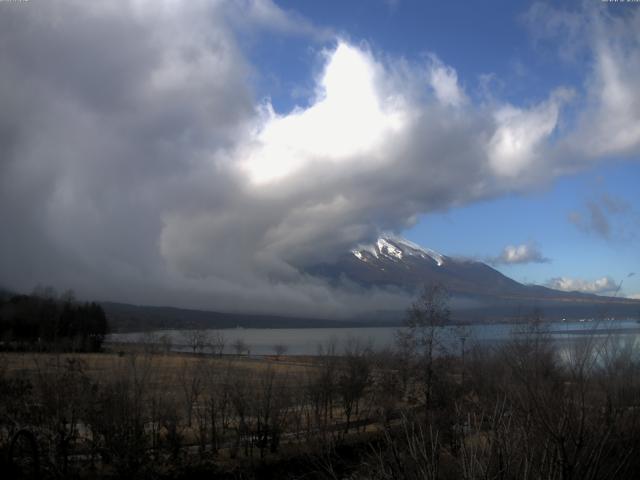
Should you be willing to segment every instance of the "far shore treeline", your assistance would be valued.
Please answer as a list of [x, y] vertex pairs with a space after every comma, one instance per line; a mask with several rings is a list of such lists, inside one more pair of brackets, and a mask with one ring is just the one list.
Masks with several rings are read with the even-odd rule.
[[0, 295], [0, 349], [8, 350], [74, 351], [79, 352], [99, 351], [109, 330], [108, 322], [103, 308], [95, 302], [80, 302], [76, 300], [72, 291], [67, 291], [58, 296], [52, 287], [37, 287], [31, 295], [17, 294], [8, 294]]

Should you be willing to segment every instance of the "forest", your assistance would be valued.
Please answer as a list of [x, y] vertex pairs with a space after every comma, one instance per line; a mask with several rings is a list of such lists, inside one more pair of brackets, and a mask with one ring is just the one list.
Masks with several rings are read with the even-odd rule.
[[34, 351], [61, 351], [96, 352], [101, 349], [105, 336], [109, 330], [107, 319], [102, 307], [95, 302], [83, 303], [76, 301], [72, 291], [67, 291], [58, 296], [52, 287], [36, 288], [31, 295], [14, 295], [6, 294], [0, 297], [0, 350]]

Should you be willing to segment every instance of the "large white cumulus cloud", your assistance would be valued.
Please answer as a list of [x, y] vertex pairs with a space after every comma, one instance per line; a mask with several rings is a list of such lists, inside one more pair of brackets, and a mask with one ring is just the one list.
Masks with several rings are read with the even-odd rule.
[[489, 260], [495, 264], [504, 264], [506, 265], [532, 263], [546, 263], [551, 261], [543, 255], [535, 243], [530, 242], [525, 244], [515, 245], [507, 245], [498, 256]]
[[[306, 106], [276, 113], [270, 103], [255, 99], [249, 83], [253, 70], [237, 43], [238, 32], [259, 27], [324, 40], [329, 34], [263, 0], [245, 1], [246, 15], [233, 2], [88, 2], [65, 0], [53, 2], [31, 2], [23, 9], [2, 7], [0, 18], [0, 220], [0, 285], [29, 290], [36, 282], [76, 288], [80, 294], [131, 301], [217, 308], [338, 315], [361, 309], [400, 306], [407, 298], [390, 291], [363, 292], [353, 285], [338, 289], [305, 274], [304, 267], [333, 259], [355, 245], [368, 242], [382, 230], [398, 231], [413, 223], [417, 215], [535, 186], [575, 167], [575, 155], [567, 165], [558, 151], [575, 148], [587, 124], [560, 140], [554, 139], [563, 109], [573, 92], [560, 86], [536, 103], [524, 105], [490, 102], [474, 103], [460, 83], [455, 68], [432, 54], [423, 64], [383, 57], [365, 47], [334, 38], [324, 50], [314, 95]], [[606, 89], [617, 76], [606, 72], [629, 68], [628, 51], [609, 56], [612, 66], [595, 67], [588, 87], [598, 113], [620, 108], [623, 117], [633, 120], [636, 108], [609, 98]], [[629, 151], [637, 148], [633, 131], [606, 148]]]
[[548, 287], [563, 291], [575, 291], [584, 293], [599, 294], [609, 294], [609, 295], [617, 293], [620, 287], [611, 277], [603, 277], [592, 281], [588, 280], [563, 277], [551, 278], [547, 283]]
[[579, 56], [587, 57], [589, 66], [584, 78], [584, 86], [576, 100], [580, 105], [573, 123], [573, 127], [558, 143], [558, 149], [554, 154], [557, 160], [554, 170], [559, 173], [582, 167], [612, 156], [636, 156], [640, 150], [640, 93], [636, 80], [640, 74], [640, 11], [633, 5], [621, 5], [622, 8], [610, 8], [606, 5], [585, 2], [575, 10], [560, 10], [539, 1], [530, 8], [527, 17], [537, 38], [548, 41], [558, 49], [560, 58], [574, 63]]

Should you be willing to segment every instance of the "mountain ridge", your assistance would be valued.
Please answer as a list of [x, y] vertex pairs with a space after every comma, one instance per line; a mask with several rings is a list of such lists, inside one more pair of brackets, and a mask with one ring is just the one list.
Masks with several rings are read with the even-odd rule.
[[[483, 262], [447, 256], [399, 237], [389, 235], [378, 238], [372, 245], [361, 245], [337, 258], [334, 262], [315, 265], [309, 269], [309, 273], [323, 278], [337, 286], [346, 279], [365, 288], [378, 288], [395, 287], [415, 295], [423, 285], [438, 283], [446, 287], [455, 299], [474, 303], [477, 307], [490, 310], [492, 305], [498, 309], [539, 308], [551, 312], [554, 318], [575, 317], [589, 314], [589, 310], [613, 310], [622, 315], [637, 314], [640, 309], [640, 302], [622, 297], [599, 295], [577, 291], [571, 292], [557, 290], [541, 285], [526, 285], [516, 281]], [[597, 313], [591, 312], [590, 317]]]
[[[487, 264], [475, 260], [450, 257], [395, 236], [383, 236], [371, 245], [361, 245], [339, 256], [335, 261], [316, 265], [307, 269], [306, 273], [323, 278], [336, 288], [345, 288], [345, 278], [366, 290], [375, 288], [401, 291], [408, 297], [416, 296], [422, 286], [436, 283], [444, 285], [451, 293], [452, 321], [469, 323], [517, 322], [531, 316], [535, 310], [546, 320], [623, 317], [640, 319], [640, 300], [578, 292], [564, 292], [540, 285], [524, 285], [510, 278]], [[136, 305], [116, 302], [102, 301], [102, 305], [114, 331], [134, 331], [191, 328], [330, 328], [376, 326], [399, 326], [404, 319], [405, 310], [374, 310], [343, 319], [316, 318], [311, 315], [264, 314], [191, 309], [166, 306]], [[11, 291], [0, 288], [0, 295], [11, 296]]]

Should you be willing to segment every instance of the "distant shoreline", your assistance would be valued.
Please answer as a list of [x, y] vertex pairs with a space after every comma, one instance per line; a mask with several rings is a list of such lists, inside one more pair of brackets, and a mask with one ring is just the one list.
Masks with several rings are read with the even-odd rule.
[[582, 329], [560, 330], [554, 330], [547, 332], [554, 335], [564, 334], [573, 335], [592, 335], [627, 334], [640, 334], [640, 325], [637, 327], [615, 328], [596, 328]]

